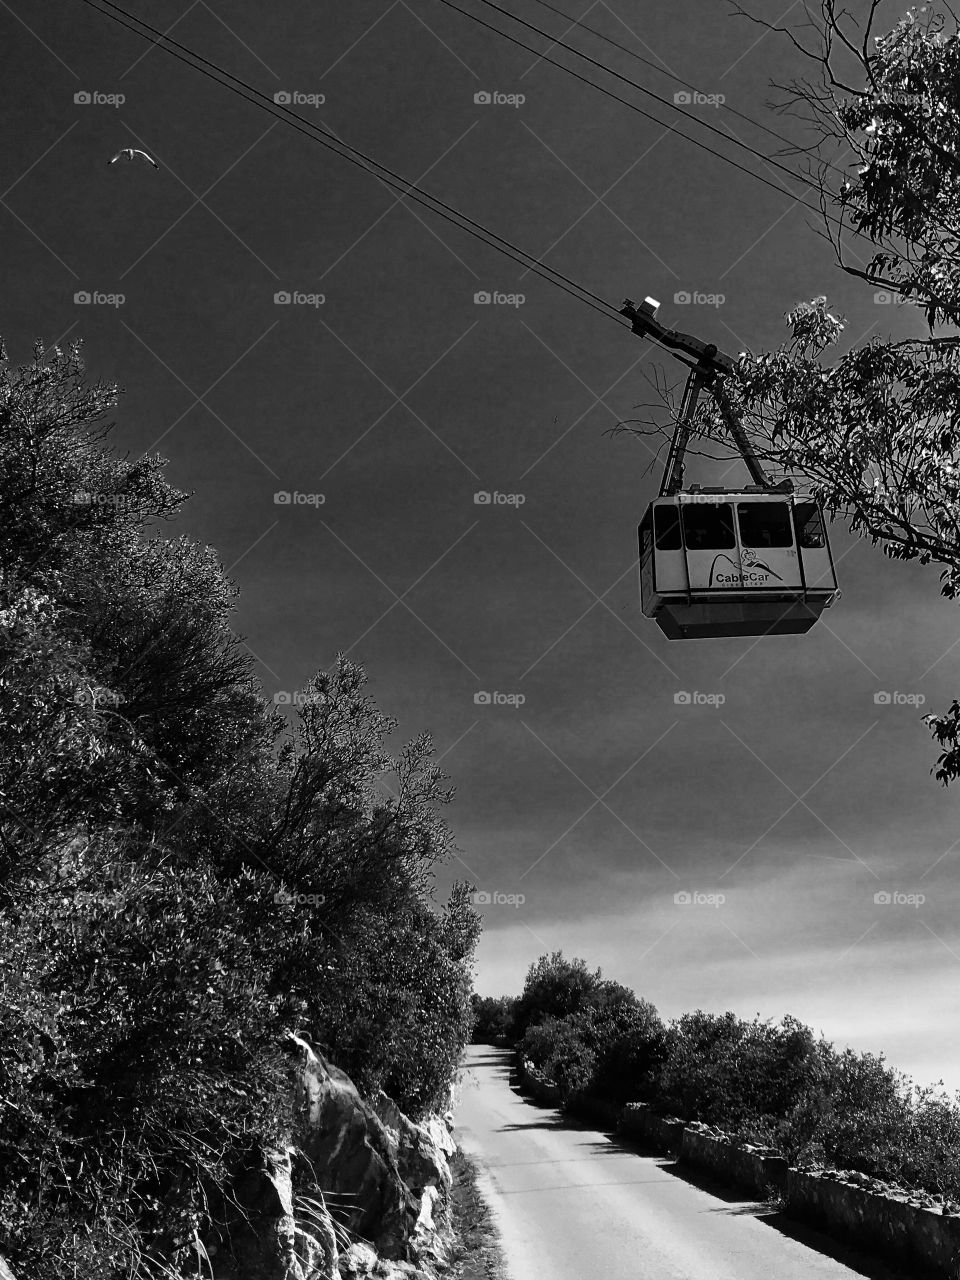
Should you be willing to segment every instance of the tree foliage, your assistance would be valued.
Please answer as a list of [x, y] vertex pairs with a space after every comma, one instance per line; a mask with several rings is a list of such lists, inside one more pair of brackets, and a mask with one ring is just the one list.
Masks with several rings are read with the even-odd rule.
[[522, 993], [517, 1001], [514, 1012], [514, 1034], [517, 1039], [522, 1038], [528, 1027], [549, 1017], [562, 1018], [577, 1011], [588, 995], [597, 989], [602, 979], [600, 968], [591, 973], [582, 959], [567, 960], [560, 950], [548, 956], [542, 956], [530, 966]]
[[212, 1205], [228, 1202], [231, 1178], [268, 1146], [284, 1145], [290, 1134], [287, 1032], [307, 1033], [370, 1092], [382, 1087], [413, 1117], [442, 1103], [471, 1024], [470, 965], [480, 926], [464, 884], [439, 908], [433, 901], [434, 874], [453, 852], [452, 836], [439, 811], [451, 795], [425, 736], [390, 754], [385, 741], [397, 726], [365, 695], [363, 669], [343, 659], [309, 683], [293, 726], [265, 702], [242, 639], [231, 629], [235, 593], [212, 550], [162, 532], [185, 498], [163, 480], [161, 459], [118, 459], [105, 444], [116, 389], [86, 384], [79, 352], [37, 349], [29, 365], [0, 369], [0, 702], [0, 1108], [0, 1248], [24, 1274], [74, 1280], [113, 1280], [196, 1264]]

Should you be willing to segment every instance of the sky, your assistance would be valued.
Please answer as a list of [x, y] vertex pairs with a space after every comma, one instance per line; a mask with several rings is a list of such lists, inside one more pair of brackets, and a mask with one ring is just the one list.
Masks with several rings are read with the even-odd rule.
[[[0, 201], [4, 273], [0, 325], [14, 363], [28, 360], [33, 343], [82, 339], [90, 376], [124, 386], [114, 442], [122, 452], [162, 454], [171, 483], [193, 495], [175, 529], [214, 546], [241, 593], [236, 619], [270, 697], [287, 698], [342, 651], [367, 669], [371, 694], [399, 722], [395, 744], [427, 730], [457, 791], [448, 812], [460, 853], [438, 882], [438, 898], [461, 876], [487, 896], [475, 983], [482, 994], [517, 993], [537, 956], [560, 948], [637, 990], [670, 1018], [693, 1008], [802, 1019], [837, 1043], [880, 1052], [919, 1080], [959, 1085], [957, 876], [959, 795], [930, 776], [937, 754], [920, 714], [947, 707], [959, 690], [957, 608], [939, 597], [936, 569], [891, 562], [837, 524], [830, 529], [843, 597], [806, 636], [671, 642], [639, 611], [635, 529], [661, 478], [645, 443], [608, 430], [643, 413], [657, 372], [679, 388], [683, 369], [608, 318], [76, 0], [0, 4], [0, 92], [4, 115]], [[550, 54], [656, 116], [652, 121], [435, 0], [267, 5], [261, 0], [131, 2], [128, 9], [267, 94], [286, 93], [297, 111], [618, 307], [624, 297], [660, 299], [660, 319], [736, 353], [780, 344], [791, 306], [822, 293], [848, 319], [843, 343], [922, 332], [918, 320], [840, 272], [795, 181], [704, 130], [709, 123], [771, 156], [779, 144], [729, 109], [803, 141], [798, 121], [772, 113], [770, 81], [805, 71], [790, 45], [705, 0], [562, 0], [555, 6], [604, 32], [646, 63], [571, 28], [568, 41], [667, 99], [662, 106], [558, 49]], [[506, 0], [507, 9], [559, 37], [571, 26], [535, 0]], [[455, 3], [530, 44], [538, 39], [478, 0]], [[718, 468], [694, 462], [686, 480], [717, 483]], [[132, 145], [158, 162], [106, 163]], [[677, 134], [679, 128], [722, 153], [714, 157]], [[672, 98], [697, 91], [683, 118]]]

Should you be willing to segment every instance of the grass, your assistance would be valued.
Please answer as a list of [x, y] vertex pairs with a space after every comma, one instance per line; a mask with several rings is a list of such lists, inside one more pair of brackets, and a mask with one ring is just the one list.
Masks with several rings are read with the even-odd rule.
[[481, 1196], [478, 1186], [478, 1169], [474, 1161], [458, 1148], [450, 1161], [453, 1182], [450, 1197], [450, 1221], [452, 1234], [450, 1280], [508, 1280], [499, 1236], [493, 1221], [491, 1210]]

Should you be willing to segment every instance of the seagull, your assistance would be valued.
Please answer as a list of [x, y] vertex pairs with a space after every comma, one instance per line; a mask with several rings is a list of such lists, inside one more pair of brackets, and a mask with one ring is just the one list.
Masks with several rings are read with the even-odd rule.
[[142, 150], [129, 147], [120, 150], [107, 163], [111, 165], [122, 159], [128, 161], [132, 161], [141, 157], [155, 168], [159, 167], [152, 157]]

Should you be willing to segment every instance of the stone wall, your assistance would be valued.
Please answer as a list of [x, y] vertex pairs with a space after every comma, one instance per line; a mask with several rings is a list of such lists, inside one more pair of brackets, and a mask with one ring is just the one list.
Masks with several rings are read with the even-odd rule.
[[706, 1171], [730, 1183], [741, 1186], [760, 1196], [765, 1196], [773, 1192], [782, 1193], [787, 1183], [788, 1161], [778, 1153], [746, 1144], [735, 1144], [725, 1135], [707, 1133], [694, 1127], [686, 1127], [683, 1131], [679, 1149], [679, 1162]]
[[677, 1156], [679, 1152], [685, 1125], [682, 1120], [660, 1116], [647, 1103], [629, 1103], [624, 1107], [619, 1127], [621, 1133], [668, 1155]]
[[521, 1086], [531, 1094], [537, 1101], [547, 1105], [560, 1106], [561, 1098], [559, 1086], [552, 1082], [541, 1072], [537, 1070], [529, 1060], [518, 1053], [517, 1058], [517, 1073]]
[[953, 1280], [960, 1274], [960, 1217], [942, 1214], [939, 1209], [912, 1203], [906, 1195], [881, 1194], [863, 1187], [839, 1181], [830, 1173], [807, 1171], [790, 1168], [787, 1173], [785, 1202], [788, 1212], [793, 1216], [821, 1227], [853, 1243], [891, 1255], [911, 1267], [918, 1267]]

